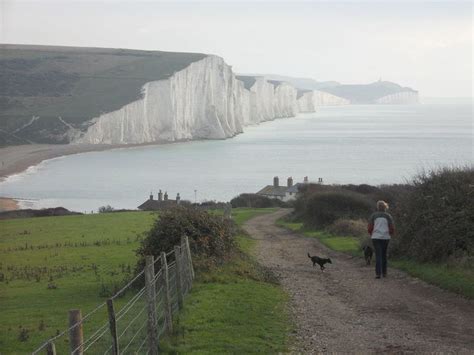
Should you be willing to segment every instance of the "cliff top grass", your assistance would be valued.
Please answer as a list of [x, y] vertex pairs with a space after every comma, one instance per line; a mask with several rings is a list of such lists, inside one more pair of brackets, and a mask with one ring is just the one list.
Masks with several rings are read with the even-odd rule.
[[[80, 125], [105, 112], [111, 112], [141, 97], [141, 88], [147, 82], [165, 79], [188, 66], [193, 62], [203, 59], [206, 54], [97, 48], [15, 45], [0, 45], [0, 82], [4, 85], [0, 85], [0, 129], [6, 131], [0, 137], [0, 145], [31, 142], [44, 143], [55, 142], [53, 136], [62, 134], [70, 125], [77, 128], [84, 128]], [[27, 127], [21, 128], [30, 123], [34, 115], [42, 118]], [[44, 129], [48, 131], [47, 135], [37, 134]], [[59, 116], [64, 122], [59, 121]]]

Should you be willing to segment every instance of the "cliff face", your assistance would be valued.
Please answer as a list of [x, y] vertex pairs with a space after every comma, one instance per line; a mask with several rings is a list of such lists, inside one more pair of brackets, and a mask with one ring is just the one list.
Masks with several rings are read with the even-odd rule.
[[317, 106], [331, 106], [346, 105], [351, 104], [349, 100], [329, 93], [321, 91], [314, 91], [313, 94], [314, 105]]
[[273, 83], [274, 87], [274, 101], [273, 99], [274, 117], [276, 118], [293, 117], [298, 113], [297, 94], [297, 89], [287, 83], [283, 82]]
[[322, 91], [347, 100], [352, 104], [379, 104], [383, 103], [388, 104], [410, 104], [418, 102], [418, 92], [408, 87], [403, 87], [398, 84], [392, 82], [379, 80], [379, 81], [368, 84], [357, 84], [333, 86], [319, 89]]
[[299, 111], [297, 100], [297, 89], [287, 83], [270, 81], [262, 77], [242, 77], [240, 81], [221, 57], [209, 56], [201, 60], [193, 63], [164, 80], [148, 82], [143, 86], [141, 98], [124, 106], [116, 111], [105, 113], [93, 119], [86, 132], [79, 135], [73, 141], [77, 143], [106, 144], [131, 144], [151, 142], [199, 139], [224, 139], [242, 132], [244, 126], [284, 117], [294, 117]]
[[313, 91], [304, 91], [300, 90], [298, 93], [297, 100], [298, 111], [301, 112], [315, 112], [317, 107], [315, 99], [315, 92]]
[[395, 104], [393, 105], [402, 104], [417, 104], [419, 103], [419, 99], [418, 92], [412, 92], [409, 91], [405, 92], [401, 92], [388, 95], [382, 97], [376, 100], [375, 99], [375, 103], [380, 104]]
[[193, 63], [165, 80], [149, 82], [144, 85], [142, 98], [127, 105], [118, 110], [100, 115], [92, 120], [92, 124], [85, 134], [75, 140], [79, 143], [125, 144], [130, 143], [142, 143], [158, 141], [170, 141], [205, 138], [210, 139], [221, 139], [229, 137], [241, 132], [247, 113], [245, 105], [241, 106], [243, 98], [242, 83], [237, 80], [229, 67], [221, 58], [214, 56], [209, 56], [201, 60]]

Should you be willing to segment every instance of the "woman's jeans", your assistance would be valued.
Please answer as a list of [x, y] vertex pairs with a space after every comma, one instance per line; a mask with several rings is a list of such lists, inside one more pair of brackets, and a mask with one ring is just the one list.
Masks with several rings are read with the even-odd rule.
[[383, 275], [384, 277], [387, 273], [387, 251], [388, 245], [390, 240], [386, 239], [372, 239], [373, 245], [375, 250], [376, 258], [376, 275], [379, 276]]

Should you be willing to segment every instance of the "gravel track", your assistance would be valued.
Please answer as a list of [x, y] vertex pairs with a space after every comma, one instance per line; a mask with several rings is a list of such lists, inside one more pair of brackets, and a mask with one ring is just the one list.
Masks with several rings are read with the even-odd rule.
[[[338, 352], [379, 353], [457, 353], [474, 354], [474, 302], [427, 284], [400, 271], [389, 268], [387, 279], [376, 280], [373, 266], [368, 267], [362, 258], [355, 258], [329, 249], [313, 238], [307, 238], [275, 225], [275, 221], [290, 211], [280, 210], [274, 213], [257, 217], [247, 222], [244, 227], [251, 236], [259, 241], [256, 254], [260, 263], [270, 268], [278, 277], [283, 287], [290, 296], [290, 312], [296, 325], [295, 339], [292, 351], [305, 353]], [[308, 251], [312, 255], [331, 257], [333, 264], [327, 264], [325, 272], [321, 272], [318, 266], [314, 267], [307, 256]]]

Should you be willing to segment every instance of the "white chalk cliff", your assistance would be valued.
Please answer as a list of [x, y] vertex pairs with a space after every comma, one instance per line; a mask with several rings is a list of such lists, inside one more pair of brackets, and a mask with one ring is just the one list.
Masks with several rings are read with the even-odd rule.
[[171, 141], [191, 139], [223, 139], [242, 132], [245, 114], [240, 106], [240, 97], [236, 94], [242, 85], [236, 78], [229, 66], [224, 63], [223, 59], [216, 56], [208, 56], [201, 60], [192, 63], [184, 69], [173, 74], [170, 78], [146, 83], [142, 89], [142, 98], [126, 105], [118, 110], [104, 114], [93, 119], [91, 125], [83, 135], [74, 141], [81, 143], [104, 144], [117, 144], [142, 143], [160, 141]]
[[124, 106], [116, 111], [106, 113], [92, 119], [87, 130], [75, 139], [74, 143], [107, 144], [129, 144], [198, 139], [224, 139], [242, 132], [244, 126], [284, 117], [293, 117], [300, 111], [297, 99], [297, 89], [285, 82], [269, 81], [262, 77], [250, 77], [246, 84], [238, 79], [222, 58], [212, 55], [192, 63], [186, 68], [175, 73], [169, 79], [148, 82], [143, 86], [141, 98]]
[[[241, 133], [244, 126], [257, 124], [277, 118], [292, 117], [299, 112], [315, 112], [319, 106], [351, 104], [350, 100], [323, 91], [313, 90], [298, 90], [287, 82], [268, 80], [262, 76], [236, 76], [222, 58], [211, 55], [196, 61], [164, 80], [150, 81], [143, 86], [141, 98], [122, 107], [115, 111], [102, 114], [90, 120], [87, 130], [77, 135], [73, 142], [78, 143], [105, 144], [132, 144], [154, 142], [169, 142], [181, 140], [204, 139], [224, 139]], [[399, 93], [380, 98], [377, 103], [410, 102], [418, 100], [416, 95], [408, 93]]]

